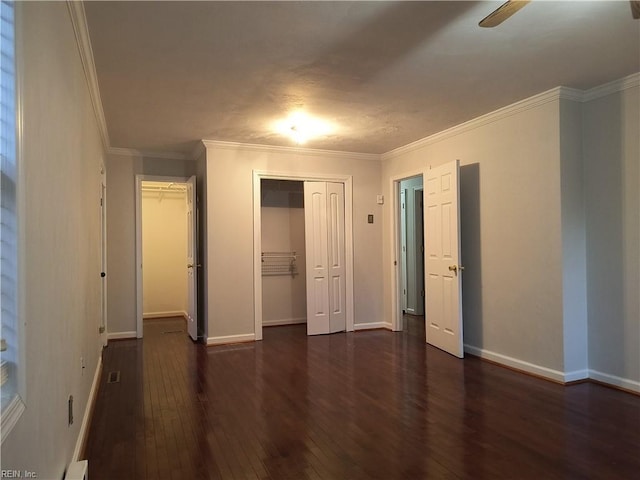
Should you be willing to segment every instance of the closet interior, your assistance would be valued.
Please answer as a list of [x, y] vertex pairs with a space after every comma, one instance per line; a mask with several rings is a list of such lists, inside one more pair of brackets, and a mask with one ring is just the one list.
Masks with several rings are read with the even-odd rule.
[[143, 279], [143, 319], [183, 316], [186, 318], [188, 305], [187, 264], [187, 189], [185, 183], [143, 181], [141, 190], [142, 196], [142, 247]]
[[262, 295], [263, 327], [306, 323], [306, 285], [305, 250], [304, 181], [261, 179], [261, 191]]

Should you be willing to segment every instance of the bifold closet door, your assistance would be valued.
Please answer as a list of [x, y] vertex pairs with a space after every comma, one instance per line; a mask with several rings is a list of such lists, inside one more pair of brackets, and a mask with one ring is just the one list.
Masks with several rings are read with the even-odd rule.
[[305, 223], [307, 314], [307, 335], [327, 334], [346, 330], [345, 240], [344, 209], [344, 187], [342, 183], [324, 182], [304, 182], [305, 208]]

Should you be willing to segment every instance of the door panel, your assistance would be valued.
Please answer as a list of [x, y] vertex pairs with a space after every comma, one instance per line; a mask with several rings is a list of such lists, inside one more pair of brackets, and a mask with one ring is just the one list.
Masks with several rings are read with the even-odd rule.
[[326, 182], [305, 182], [304, 186], [305, 206], [305, 244], [307, 260], [306, 274], [307, 296], [307, 331], [308, 335], [320, 334], [329, 332], [329, 308], [328, 263], [327, 229]]
[[305, 182], [304, 188], [305, 202], [305, 243], [307, 259], [307, 335], [323, 334], [346, 330], [346, 291], [345, 276], [344, 189], [342, 184], [322, 182]]
[[344, 195], [343, 184], [337, 183], [327, 183], [328, 201], [328, 222], [329, 247], [328, 255], [332, 289], [331, 287], [329, 296], [330, 308], [330, 333], [346, 330], [346, 312], [344, 307], [346, 300], [345, 275], [346, 271], [344, 263], [345, 253], [344, 210]]
[[188, 321], [187, 329], [190, 337], [196, 342], [198, 336], [197, 329], [197, 270], [196, 246], [197, 236], [195, 215], [196, 189], [196, 176], [191, 176], [187, 183], [187, 250], [186, 266], [187, 270], [187, 304], [187, 323]]
[[426, 212], [425, 219], [426, 256], [425, 263], [427, 289], [426, 300], [426, 342], [461, 358], [464, 356], [463, 343], [461, 296], [460, 242], [459, 225], [459, 199], [458, 160], [432, 169], [427, 173], [425, 193]]

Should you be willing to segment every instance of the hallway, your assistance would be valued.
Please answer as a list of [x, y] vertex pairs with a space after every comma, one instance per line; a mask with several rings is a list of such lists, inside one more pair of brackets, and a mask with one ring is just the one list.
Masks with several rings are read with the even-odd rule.
[[[304, 325], [266, 328], [261, 342], [207, 348], [189, 341], [182, 318], [145, 322], [144, 340], [111, 341], [104, 353], [104, 369], [85, 456], [89, 461], [90, 479], [372, 479], [477, 479], [632, 478], [640, 468], [640, 397], [588, 383], [566, 387], [528, 376], [470, 357], [462, 361], [424, 344], [424, 322], [417, 317], [400, 334], [379, 330], [307, 338]], [[111, 371], [121, 371], [120, 383], [106, 383]]]

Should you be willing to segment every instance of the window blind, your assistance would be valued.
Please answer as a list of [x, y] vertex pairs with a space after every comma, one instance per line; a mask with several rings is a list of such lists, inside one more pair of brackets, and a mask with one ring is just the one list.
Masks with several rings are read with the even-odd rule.
[[0, 295], [1, 324], [0, 335], [2, 339], [0, 356], [2, 365], [2, 372], [0, 380], [2, 384], [2, 411], [9, 404], [17, 392], [18, 343], [17, 308], [17, 278], [18, 274], [17, 255], [17, 203], [16, 120], [16, 96], [14, 6], [12, 1], [2, 0], [0, 4], [0, 151], [1, 158], [0, 163], [1, 174], [0, 183]]

